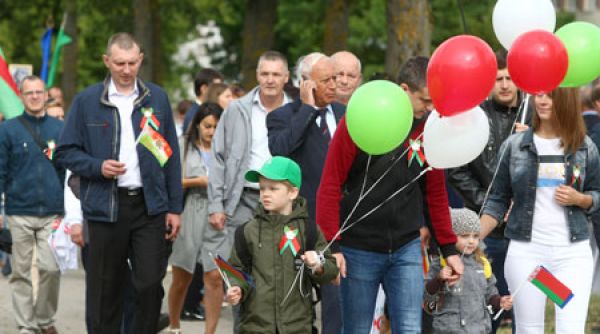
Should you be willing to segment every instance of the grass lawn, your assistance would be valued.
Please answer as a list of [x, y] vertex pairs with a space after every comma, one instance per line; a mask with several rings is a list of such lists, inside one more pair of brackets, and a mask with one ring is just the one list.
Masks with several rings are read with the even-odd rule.
[[[596, 294], [591, 296], [590, 304], [588, 310], [588, 316], [585, 333], [592, 333], [592, 326], [600, 326], [600, 294]], [[545, 333], [554, 333], [554, 304], [549, 300], [546, 307], [545, 326]], [[496, 332], [499, 334], [507, 334], [511, 333], [511, 328], [501, 328]]]

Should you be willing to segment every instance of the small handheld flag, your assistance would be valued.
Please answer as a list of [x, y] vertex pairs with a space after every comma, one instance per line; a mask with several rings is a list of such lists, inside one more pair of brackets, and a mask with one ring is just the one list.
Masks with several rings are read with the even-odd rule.
[[246, 289], [250, 288], [250, 287], [254, 288], [255, 286], [250, 276], [243, 272], [235, 268], [225, 260], [219, 255], [213, 256], [213, 260], [217, 266], [223, 278], [226, 282], [232, 283]]
[[530, 277], [531, 283], [535, 285], [555, 303], [562, 308], [572, 299], [574, 295], [571, 290], [560, 281], [543, 266], [539, 265], [534, 271]]
[[135, 144], [140, 143], [145, 147], [155, 156], [159, 163], [162, 168], [169, 159], [172, 154], [172, 150], [169, 144], [160, 133], [154, 130], [151, 126], [146, 125], [141, 132]]

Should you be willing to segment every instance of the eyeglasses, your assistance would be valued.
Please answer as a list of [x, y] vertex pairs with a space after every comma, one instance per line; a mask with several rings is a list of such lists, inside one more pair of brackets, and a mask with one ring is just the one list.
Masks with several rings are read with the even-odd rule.
[[42, 90], [37, 90], [35, 91], [27, 91], [22, 93], [24, 96], [29, 97], [35, 95], [43, 95], [45, 92]]

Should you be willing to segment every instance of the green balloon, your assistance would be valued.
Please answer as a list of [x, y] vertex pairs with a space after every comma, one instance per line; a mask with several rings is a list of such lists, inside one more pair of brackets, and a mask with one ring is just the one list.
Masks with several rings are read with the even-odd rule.
[[585, 22], [573, 22], [562, 27], [554, 34], [562, 41], [567, 50], [569, 61], [567, 73], [560, 87], [575, 87], [587, 84], [600, 75], [600, 28], [593, 24]]
[[354, 92], [348, 104], [346, 116], [347, 127], [350, 135], [355, 144], [362, 150], [372, 155], [379, 155], [387, 153], [397, 147], [405, 140], [412, 126], [413, 118], [412, 105], [408, 96], [402, 88], [393, 82], [382, 80], [376, 80], [363, 85]]

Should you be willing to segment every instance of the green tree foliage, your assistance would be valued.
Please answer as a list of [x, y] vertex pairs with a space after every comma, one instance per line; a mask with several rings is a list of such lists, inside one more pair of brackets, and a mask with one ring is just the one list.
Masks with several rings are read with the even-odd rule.
[[[180, 79], [183, 74], [193, 75], [201, 66], [194, 61], [184, 66], [176, 66], [172, 58], [180, 44], [200, 36], [195, 27], [211, 20], [220, 28], [224, 43], [209, 51], [212, 55], [212, 66], [220, 70], [231, 80], [239, 80], [243, 22], [247, 0], [182, 0], [176, 1], [158, 0], [160, 5], [161, 43], [162, 52], [160, 61], [164, 69], [161, 83], [170, 91], [191, 86], [191, 82], [181, 84]], [[133, 1], [88, 0], [78, 0], [78, 64], [77, 77], [79, 89], [98, 81], [107, 74], [101, 59], [109, 36], [116, 31], [133, 31]], [[39, 73], [41, 62], [40, 39], [45, 30], [47, 18], [53, 17], [57, 28], [64, 12], [64, 0], [3, 0], [0, 9], [0, 43], [10, 63], [29, 63], [34, 65], [34, 72]], [[326, 0], [279, 0], [277, 10], [278, 20], [274, 27], [276, 39], [274, 48], [286, 54], [292, 67], [301, 55], [321, 50], [323, 38], [323, 22], [327, 5]], [[356, 54], [362, 60], [364, 76], [367, 80], [373, 73], [383, 71], [387, 39], [385, 14], [386, 0], [348, 0], [348, 49]], [[464, 33], [457, 0], [430, 0], [432, 26], [432, 50], [447, 38]], [[491, 20], [495, 0], [461, 0], [470, 34], [481, 37], [495, 49], [500, 47], [493, 31]], [[573, 14], [558, 13], [557, 27], [574, 20]]]

